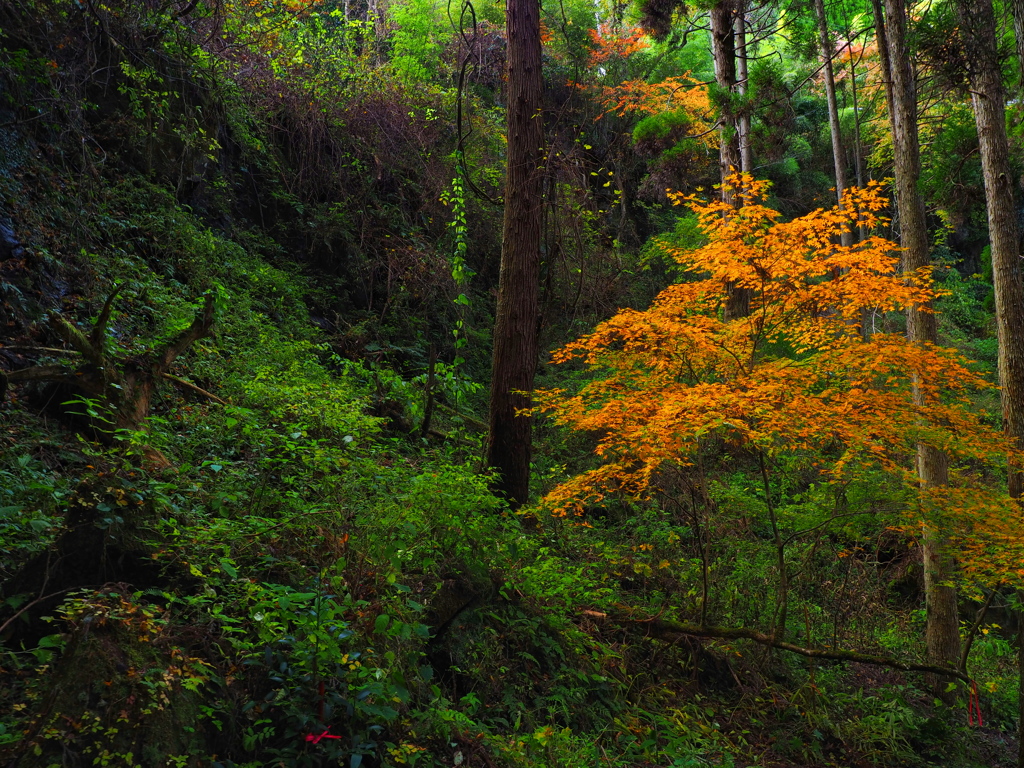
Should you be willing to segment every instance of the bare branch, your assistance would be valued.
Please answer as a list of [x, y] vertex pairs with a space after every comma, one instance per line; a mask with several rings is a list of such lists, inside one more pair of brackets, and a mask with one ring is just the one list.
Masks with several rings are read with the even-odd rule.
[[486, 432], [488, 428], [487, 424], [469, 415], [443, 403], [439, 402], [435, 402], [435, 407], [456, 416], [461, 419], [467, 424], [480, 431]]
[[958, 668], [966, 674], [967, 666], [973, 644], [978, 632], [981, 627], [990, 606], [998, 590], [993, 588], [977, 613], [975, 621], [969, 630], [961, 652]]
[[174, 20], [178, 20], [186, 16], [192, 12], [198, 4], [198, 0], [191, 0], [186, 7], [181, 10], [175, 13], [172, 18]]
[[0, 635], [16, 620], [27, 611], [36, 605], [52, 598], [70, 591], [77, 587], [70, 587], [40, 597], [28, 603], [19, 610], [10, 618], [5, 621], [0, 627]]

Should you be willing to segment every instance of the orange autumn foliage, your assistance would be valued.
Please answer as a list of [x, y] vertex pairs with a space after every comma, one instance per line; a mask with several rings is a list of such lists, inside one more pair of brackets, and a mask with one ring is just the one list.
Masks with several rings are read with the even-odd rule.
[[648, 48], [650, 44], [644, 31], [638, 26], [624, 32], [616, 33], [606, 24], [599, 24], [597, 29], [589, 29], [588, 33], [592, 46], [590, 58], [590, 66], [595, 66], [614, 58], [627, 58], [637, 52]]
[[[709, 243], [691, 252], [664, 245], [693, 279], [665, 289], [646, 311], [622, 310], [589, 335], [554, 353], [556, 363], [581, 358], [597, 375], [576, 394], [551, 389], [537, 395], [538, 409], [552, 414], [556, 422], [600, 435], [596, 451], [604, 464], [553, 489], [544, 500], [556, 515], [578, 512], [616, 493], [642, 498], [665, 464], [690, 465], [702, 442], [715, 438], [748, 454], [802, 456], [816, 468], [820, 483], [839, 482], [860, 472], [883, 470], [915, 489], [914, 450], [919, 442], [940, 448], [960, 468], [1002, 468], [1013, 447], [975, 413], [967, 396], [989, 386], [951, 349], [911, 342], [903, 334], [873, 333], [865, 340], [861, 324], [866, 315], [926, 305], [937, 295], [927, 274], [898, 275], [898, 246], [879, 236], [846, 247], [837, 245], [841, 230], [877, 226], [885, 203], [876, 184], [846, 193], [842, 209], [819, 210], [788, 222], [759, 202], [768, 184], [734, 176], [732, 180], [741, 208], [670, 193], [674, 202], [691, 206]], [[1023, 532], [1018, 512], [997, 484], [982, 485], [963, 469], [949, 488], [919, 492], [907, 515], [908, 527], [928, 520], [953, 530], [965, 553], [965, 568], [987, 581], [1020, 577]], [[723, 315], [727, 282], [748, 288], [752, 295], [750, 316], [727, 321]], [[911, 384], [915, 376], [926, 397], [915, 405]], [[1002, 547], [999, 558], [986, 556], [987, 542]]]
[[628, 80], [614, 86], [601, 86], [598, 95], [598, 100], [605, 109], [605, 114], [611, 113], [622, 116], [628, 113], [650, 115], [679, 110], [684, 110], [694, 121], [694, 130], [704, 133], [712, 123], [713, 111], [706, 88], [693, 78], [687, 74], [667, 78], [654, 84], [641, 80]]

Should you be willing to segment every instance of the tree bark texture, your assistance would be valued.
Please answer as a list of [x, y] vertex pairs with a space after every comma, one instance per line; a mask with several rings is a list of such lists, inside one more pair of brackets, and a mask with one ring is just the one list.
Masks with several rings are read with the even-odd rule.
[[[721, 94], [720, 143], [720, 176], [722, 187], [722, 200], [728, 204], [737, 204], [733, 192], [726, 184], [728, 177], [741, 169], [739, 122], [733, 99], [737, 89], [736, 26], [734, 19], [737, 15], [736, 0], [721, 0], [710, 10], [713, 55], [716, 79]], [[727, 298], [724, 312], [726, 321], [750, 315], [750, 291], [729, 282], [726, 286]]]
[[1024, 0], [1012, 0], [1009, 4], [1011, 9], [1014, 25], [1018, 70], [1018, 99], [1024, 98]]
[[[736, 52], [734, 29], [734, 19], [735, 7], [734, 0], [720, 0], [710, 11], [713, 54], [716, 82], [721, 92], [720, 157], [720, 177], [723, 185], [729, 175], [739, 170], [741, 166], [739, 146], [737, 114], [733, 106], [733, 95], [737, 85]], [[731, 194], [723, 187], [723, 200], [731, 203]]]
[[[815, 0], [815, 10], [818, 23], [819, 39], [824, 66], [823, 71], [825, 81], [831, 140], [834, 162], [837, 203], [842, 207], [842, 198], [847, 186], [845, 163], [845, 153], [842, 140], [833, 66], [834, 47], [828, 31], [827, 22], [823, 0]], [[841, 234], [841, 244], [848, 247], [853, 243], [852, 231], [844, 228]]]
[[[997, 338], [999, 350], [998, 364], [1003, 430], [1019, 447], [1024, 446], [1024, 279], [1021, 268], [1019, 234], [1005, 122], [1005, 96], [1000, 69], [996, 36], [996, 23], [991, 0], [959, 0], [957, 7], [960, 33], [968, 64], [968, 78], [976, 121], [985, 190], [995, 298]], [[1024, 490], [1024, 478], [1020, 467], [1010, 465], [1008, 490], [1011, 497], [1020, 499]], [[1024, 768], [1024, 675], [1018, 692], [1020, 716], [1018, 765]], [[1024, 669], [1024, 639], [1019, 644], [1019, 668]]]
[[542, 92], [540, 10], [538, 0], [507, 0], [507, 121], [508, 151], [502, 250], [494, 336], [487, 463], [499, 474], [496, 489], [517, 507], [528, 499], [531, 451], [531, 418], [516, 413], [531, 406], [528, 394], [533, 387], [538, 351], [538, 291], [543, 197], [544, 129], [541, 108]]
[[[902, 269], [909, 274], [930, 265], [929, 244], [924, 203], [918, 188], [921, 173], [915, 73], [907, 42], [907, 11], [904, 0], [885, 0], [884, 24], [890, 79], [888, 100], [894, 145], [894, 169], [900, 241], [904, 249]], [[960, 654], [959, 622], [956, 589], [950, 585], [955, 567], [947, 535], [937, 527], [926, 525], [922, 533], [922, 547], [926, 608], [926, 642], [930, 662], [945, 666], [957, 666]], [[924, 489], [948, 484], [948, 465], [945, 455], [932, 447], [919, 444], [917, 454], [917, 467], [920, 484]], [[937, 344], [936, 317], [925, 308], [908, 307], [908, 338], [920, 343]], [[932, 677], [931, 682], [937, 695], [949, 699], [945, 691], [948, 678]], [[924, 394], [915, 385], [914, 399], [920, 402]]]
[[[749, 69], [746, 30], [746, 14], [747, 0], [739, 0], [739, 4], [734, 21], [737, 74], [737, 93], [742, 96], [746, 96], [748, 88]], [[740, 112], [737, 119], [738, 142], [741, 173], [753, 175], [754, 170], [751, 140], [751, 117], [749, 109], [745, 107]]]
[[[1019, 234], [1005, 122], [1005, 96], [998, 58], [995, 21], [991, 0], [961, 0], [958, 4], [961, 36], [968, 63], [968, 75], [976, 121], [985, 190], [994, 282], [997, 335], [999, 347], [998, 371], [1001, 394], [1003, 429], [1020, 446], [1024, 446], [1024, 277], [1021, 270]], [[1010, 476], [1010, 494], [1017, 499], [1023, 494], [1021, 471], [1013, 471]]]

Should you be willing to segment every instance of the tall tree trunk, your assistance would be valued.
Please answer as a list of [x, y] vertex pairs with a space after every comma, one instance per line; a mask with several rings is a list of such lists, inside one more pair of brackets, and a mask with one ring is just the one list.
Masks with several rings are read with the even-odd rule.
[[[1024, 448], [1024, 277], [1021, 270], [1019, 234], [1005, 122], [1005, 94], [1001, 77], [995, 34], [995, 21], [991, 0], [959, 0], [958, 5], [961, 35], [968, 63], [968, 74], [977, 128], [985, 189], [994, 283], [997, 334], [999, 346], [998, 372], [1000, 381], [1003, 429]], [[1015, 498], [1021, 498], [1024, 478], [1019, 470], [1010, 473], [1009, 492]]]
[[[985, 190], [995, 298], [997, 338], [999, 349], [998, 363], [1003, 431], [1015, 441], [1017, 448], [1024, 447], [1024, 277], [1021, 270], [1019, 233], [1005, 122], [1005, 96], [999, 62], [996, 38], [996, 24], [991, 0], [959, 0], [957, 4], [960, 33], [968, 64], [968, 77], [976, 121]], [[1020, 467], [1011, 465], [1009, 473], [1009, 495], [1019, 500], [1024, 490], [1024, 476]], [[1020, 740], [1019, 765], [1024, 766], [1024, 675], [1019, 690], [1020, 722]], [[1020, 667], [1024, 670], [1024, 640], [1020, 644]]]
[[885, 92], [887, 111], [891, 121], [894, 112], [892, 72], [889, 50], [888, 37], [886, 32], [882, 0], [872, 0], [872, 6], [875, 23], [875, 33], [879, 56], [879, 61]]
[[517, 410], [531, 407], [528, 393], [532, 391], [538, 353], [538, 292], [543, 194], [544, 131], [541, 103], [543, 89], [539, 0], [507, 0], [507, 169], [502, 250], [494, 338], [487, 462], [498, 474], [497, 489], [516, 507], [528, 499], [531, 451], [531, 417], [517, 415]]
[[1010, 0], [1010, 6], [1013, 18], [1016, 47], [1018, 70], [1018, 104], [1024, 99], [1024, 0]]
[[[884, 28], [890, 73], [889, 90], [890, 120], [894, 143], [894, 169], [900, 239], [903, 249], [903, 271], [909, 274], [929, 265], [929, 245], [924, 204], [918, 188], [921, 169], [918, 130], [915, 74], [907, 43], [907, 11], [903, 0], [885, 0], [885, 19], [876, 19], [876, 28]], [[955, 565], [947, 535], [936, 526], [926, 525], [922, 537], [926, 608], [926, 642], [930, 662], [955, 668], [960, 656], [959, 623], [956, 590], [950, 583]], [[917, 466], [920, 483], [925, 489], [948, 484], [948, 468], [946, 458], [940, 451], [925, 445], [918, 445]], [[917, 343], [937, 343], [937, 327], [934, 315], [925, 308], [911, 307], [908, 311], [908, 336]], [[949, 699], [945, 689], [948, 679], [932, 679], [936, 695]], [[923, 399], [923, 393], [915, 386], [915, 400]]]
[[[733, 99], [737, 84], [736, 47], [734, 16], [736, 9], [735, 0], [720, 0], [710, 11], [712, 37], [712, 44], [716, 81], [722, 95], [721, 114], [719, 133], [720, 141], [720, 177], [722, 185], [722, 201], [731, 204], [736, 204], [734, 193], [726, 184], [728, 177], [741, 169], [738, 121]], [[750, 291], [730, 282], [726, 285], [727, 297], [724, 313], [725, 319], [729, 320], [747, 316], [750, 311]]]
[[[716, 82], [722, 94], [720, 137], [720, 176], [723, 186], [729, 175], [740, 169], [741, 165], [739, 145], [737, 116], [732, 100], [737, 81], [735, 36], [733, 19], [735, 10], [734, 0], [720, 0], [711, 10], [712, 45]], [[723, 187], [723, 199], [727, 202], [731, 202], [731, 194]]]
[[[747, 42], [746, 35], [746, 14], [747, 0], [739, 0], [734, 23], [735, 46], [737, 70], [737, 79], [736, 90], [739, 95], [746, 96], [748, 89], [748, 80], [749, 76]], [[741, 173], [753, 175], [754, 167], [750, 133], [751, 129], [751, 117], [749, 109], [745, 106], [740, 110], [737, 120], [738, 143], [740, 162]]]
[[[815, 9], [818, 23], [819, 39], [824, 66], [823, 70], [825, 81], [831, 140], [834, 159], [836, 194], [840, 207], [842, 206], [842, 198], [847, 186], [845, 163], [845, 153], [843, 148], [833, 67], [832, 63], [834, 52], [834, 48], [829, 33], [823, 0], [815, 0]], [[852, 231], [844, 229], [841, 235], [841, 245], [846, 246], [852, 245]]]
[[[865, 184], [863, 156], [863, 149], [861, 139], [861, 121], [859, 109], [859, 104], [856, 61], [854, 56], [853, 47], [856, 37], [852, 31], [849, 17], [844, 6], [844, 25], [849, 53], [850, 87], [854, 121], [854, 149], [855, 171], [855, 183], [857, 187], [863, 188]], [[863, 225], [858, 227], [858, 240], [865, 240], [868, 234], [866, 229]], [[865, 319], [867, 316], [867, 310], [865, 310]], [[865, 331], [867, 327], [865, 323]]]

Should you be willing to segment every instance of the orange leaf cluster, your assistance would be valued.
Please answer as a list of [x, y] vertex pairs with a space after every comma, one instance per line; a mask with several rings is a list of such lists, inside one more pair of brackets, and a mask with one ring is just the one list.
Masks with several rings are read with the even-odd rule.
[[[864, 470], [884, 470], [916, 488], [913, 460], [917, 444], [934, 445], [965, 466], [1003, 466], [1015, 449], [974, 412], [967, 396], [987, 386], [953, 350], [912, 342], [902, 335], [864, 332], [864, 319], [874, 313], [926, 307], [937, 294], [927, 274], [898, 275], [897, 245], [881, 237], [869, 237], [851, 246], [838, 245], [840, 232], [860, 226], [874, 228], [885, 203], [876, 184], [846, 193], [842, 209], [820, 210], [788, 222], [759, 202], [767, 183], [732, 177], [740, 208], [670, 193], [676, 204], [686, 203], [696, 213], [709, 244], [692, 252], [665, 246], [693, 278], [664, 290], [647, 311], [623, 310], [583, 338], [554, 353], [556, 362], [582, 358], [599, 375], [574, 395], [548, 390], [537, 395], [538, 409], [552, 413], [557, 422], [601, 435], [596, 449], [605, 464], [554, 489], [544, 500], [560, 516], [600, 502], [610, 493], [641, 497], [662, 465], [691, 463], [700, 443], [713, 436], [748, 452], [816, 456], [821, 482], [838, 481]], [[984, 529], [1002, 543], [1024, 541], [1024, 530], [1002, 493], [982, 486], [962, 472], [944, 500], [921, 497], [914, 516], [957, 523], [966, 551], [984, 552], [973, 514], [986, 510]], [[752, 300], [749, 316], [730, 320], [724, 318], [727, 285], [748, 289]], [[924, 395], [918, 403], [913, 396], [914, 383]]]
[[700, 133], [708, 132], [713, 113], [706, 87], [686, 74], [681, 76], [670, 77], [656, 83], [648, 83], [642, 80], [627, 80], [617, 85], [599, 87], [598, 100], [605, 109], [605, 114], [611, 113], [620, 116], [630, 113], [646, 115], [683, 110], [694, 119], [694, 129]]
[[611, 30], [607, 24], [599, 24], [598, 28], [587, 30], [592, 44], [590, 59], [590, 66], [597, 66], [613, 58], [627, 58], [637, 52], [646, 49], [649, 45], [646, 35], [641, 28], [635, 27], [623, 33], [617, 33]]

